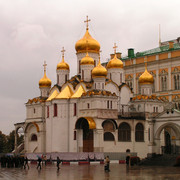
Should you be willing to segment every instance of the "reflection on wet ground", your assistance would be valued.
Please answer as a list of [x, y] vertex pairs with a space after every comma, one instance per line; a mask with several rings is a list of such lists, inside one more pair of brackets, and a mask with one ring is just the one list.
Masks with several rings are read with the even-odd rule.
[[51, 165], [43, 166], [41, 170], [37, 170], [35, 165], [30, 165], [30, 169], [28, 170], [21, 169], [15, 168], [0, 168], [0, 180], [176, 180], [180, 179], [180, 167], [148, 167], [136, 166], [128, 168], [123, 164], [111, 164], [110, 167], [111, 172], [104, 172], [104, 166], [99, 164], [83, 165], [62, 165], [60, 171], [57, 171], [55, 163], [54, 165]]

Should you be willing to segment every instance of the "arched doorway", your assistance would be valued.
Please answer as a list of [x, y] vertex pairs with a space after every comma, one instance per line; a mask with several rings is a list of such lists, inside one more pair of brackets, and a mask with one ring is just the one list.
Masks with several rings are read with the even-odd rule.
[[157, 149], [161, 149], [161, 153], [164, 154], [172, 154], [179, 153], [180, 147], [180, 143], [179, 145], [180, 139], [180, 129], [179, 125], [178, 125], [174, 123], [166, 123], [162, 125], [157, 129], [157, 130], [155, 134], [155, 140], [157, 151], [158, 154], [159, 150]]
[[83, 152], [93, 152], [94, 150], [94, 138], [93, 129], [97, 128], [96, 127], [96, 125], [93, 119], [88, 117], [84, 118], [79, 118], [76, 123], [75, 128], [77, 129], [81, 129], [82, 131], [83, 147]]
[[166, 129], [164, 133], [165, 139], [164, 137], [165, 141], [164, 152], [166, 154], [171, 154], [171, 148], [172, 150], [171, 145], [171, 135], [170, 134]]

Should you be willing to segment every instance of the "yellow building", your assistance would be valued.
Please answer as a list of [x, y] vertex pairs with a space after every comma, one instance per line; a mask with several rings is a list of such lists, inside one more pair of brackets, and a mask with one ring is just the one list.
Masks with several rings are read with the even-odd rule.
[[[138, 83], [139, 78], [144, 71], [144, 62], [147, 62], [148, 71], [152, 74], [154, 78], [153, 93], [154, 94], [159, 97], [159, 96], [163, 98], [165, 101], [174, 102], [177, 109], [180, 109], [180, 40], [178, 37], [177, 39], [165, 42], [160, 43], [160, 46], [156, 48], [142, 52], [140, 52], [134, 53], [134, 49], [128, 49], [128, 56], [124, 57], [121, 58], [122, 62], [123, 60], [125, 75], [125, 81], [132, 89], [134, 93], [134, 95], [136, 95], [140, 94], [139, 81]], [[113, 55], [114, 54], [111, 54], [111, 59]], [[120, 53], [119, 52], [119, 56], [120, 58]]]

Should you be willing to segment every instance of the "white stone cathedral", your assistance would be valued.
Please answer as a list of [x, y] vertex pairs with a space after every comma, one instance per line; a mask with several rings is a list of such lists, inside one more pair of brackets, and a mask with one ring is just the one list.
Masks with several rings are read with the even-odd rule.
[[[108, 63], [106, 67], [101, 66], [100, 53], [100, 44], [90, 35], [88, 27], [88, 19], [86, 20], [87, 25], [85, 34], [82, 39], [76, 42], [75, 46], [77, 57], [77, 75], [69, 78], [70, 68], [64, 57], [64, 48], [62, 51], [62, 60], [57, 66], [56, 70], [57, 76], [57, 83], [52, 87], [51, 80], [46, 77], [46, 64], [44, 64], [44, 77], [39, 82], [40, 96], [29, 100], [26, 104], [26, 117], [25, 122], [15, 124], [16, 133], [21, 126], [24, 131], [24, 152], [29, 153], [71, 152], [137, 152], [139, 157], [145, 157], [149, 153], [160, 153], [161, 147], [164, 143], [163, 128], [159, 129], [159, 136], [155, 139], [155, 130], [159, 128], [161, 124], [157, 127], [156, 126], [154, 117], [167, 114], [164, 110], [165, 104], [163, 99], [159, 98], [152, 94], [153, 82], [153, 77], [148, 71], [146, 65], [144, 73], [139, 78], [139, 82], [141, 90], [141, 95], [133, 96], [133, 90], [129, 86], [125, 84], [125, 76], [123, 67], [123, 63], [116, 55], [116, 45], [114, 46], [115, 52], [115, 56]], [[177, 137], [178, 129], [171, 127], [173, 135]], [[180, 142], [176, 138], [176, 145]], [[16, 144], [15, 151], [19, 150]], [[158, 140], [159, 137], [163, 137], [159, 141]]]

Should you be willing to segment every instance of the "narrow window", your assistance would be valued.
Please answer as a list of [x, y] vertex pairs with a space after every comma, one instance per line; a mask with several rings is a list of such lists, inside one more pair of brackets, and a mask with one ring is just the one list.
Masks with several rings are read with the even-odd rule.
[[102, 83], [102, 89], [104, 89], [104, 83]]
[[112, 101], [110, 101], [110, 107], [112, 110]]
[[80, 60], [79, 63], [79, 74], [81, 71]]
[[76, 140], [76, 131], [74, 131], [74, 140]]
[[36, 134], [32, 134], [31, 139], [31, 141], [37, 141], [37, 135]]
[[57, 84], [59, 84], [59, 75], [57, 73]]
[[76, 108], [76, 103], [74, 103], [74, 116], [76, 116], [76, 112], [77, 106]]
[[65, 82], [67, 82], [67, 75], [65, 75]]
[[120, 73], [120, 83], [122, 83], [122, 73]]
[[136, 126], [135, 131], [135, 138], [136, 142], [143, 142], [144, 140], [144, 128], [142, 124], [140, 123], [139, 122]]
[[87, 108], [89, 109], [90, 108], [90, 104], [88, 102], [87, 104]]
[[109, 109], [109, 101], [107, 101], [107, 109]]
[[57, 115], [57, 104], [54, 104], [54, 117], [58, 116]]
[[110, 80], [111, 78], [111, 72], [110, 74]]
[[84, 70], [82, 70], [82, 78], [84, 81]]
[[34, 109], [34, 115], [36, 112], [35, 107]]
[[47, 119], [49, 116], [49, 106], [47, 106]]

